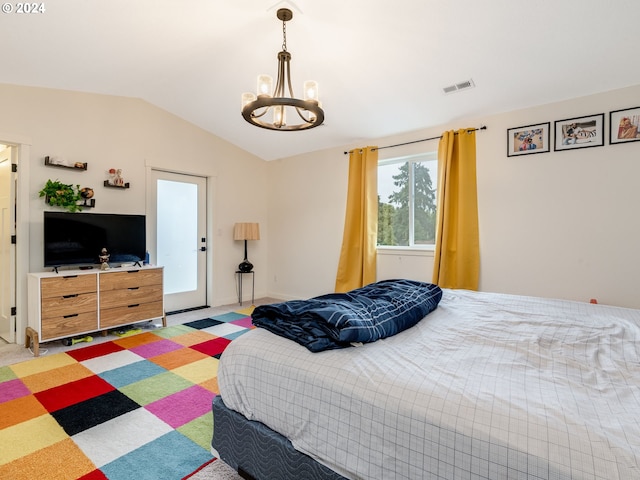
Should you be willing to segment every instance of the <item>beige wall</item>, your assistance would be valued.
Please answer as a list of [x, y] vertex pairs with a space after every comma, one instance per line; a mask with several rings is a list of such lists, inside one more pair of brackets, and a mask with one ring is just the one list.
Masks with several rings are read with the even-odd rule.
[[[146, 176], [150, 167], [181, 171], [211, 178], [211, 197], [212, 304], [232, 303], [237, 299], [233, 273], [243, 254], [241, 242], [232, 241], [232, 228], [235, 221], [256, 221], [261, 223], [261, 241], [251, 243], [251, 260], [256, 266], [256, 297], [267, 295], [282, 298], [304, 298], [333, 291], [343, 227], [348, 165], [347, 149], [367, 145], [388, 145], [439, 135], [443, 130], [486, 125], [488, 130], [477, 133], [478, 181], [481, 239], [481, 290], [584, 300], [595, 298], [604, 303], [640, 308], [640, 257], [635, 251], [640, 232], [640, 218], [636, 211], [640, 198], [637, 180], [640, 176], [640, 142], [516, 157], [506, 157], [506, 129], [561, 119], [605, 112], [605, 126], [608, 133], [608, 111], [637, 106], [640, 86], [483, 118], [459, 119], [447, 125], [380, 139], [366, 139], [354, 144], [270, 162], [263, 161], [205, 131], [141, 100], [0, 84], [0, 141], [23, 144], [19, 185], [28, 178], [19, 211], [30, 238], [27, 251], [17, 255], [24, 271], [42, 271], [42, 212], [46, 205], [36, 194], [48, 177], [94, 187], [96, 191], [96, 212], [146, 213]], [[432, 257], [398, 250], [379, 258], [378, 278], [408, 277], [427, 281], [431, 278]], [[56, 155], [90, 164], [86, 173], [43, 166], [45, 155]], [[131, 189], [116, 192], [101, 186], [110, 167], [122, 168]], [[437, 142], [428, 142], [380, 151], [380, 159], [437, 149]], [[20, 277], [19, 286], [27, 283]]]
[[[640, 173], [640, 142], [609, 145], [609, 111], [638, 106], [640, 86], [624, 89], [496, 116], [487, 120], [489, 130], [478, 137], [478, 174], [481, 234], [481, 289], [486, 290], [583, 300], [595, 298], [601, 303], [640, 308], [640, 256], [636, 250], [640, 233], [640, 217], [637, 212], [640, 201], [640, 189], [636, 186]], [[605, 146], [516, 157], [506, 157], [506, 128], [548, 121], [558, 120], [605, 112]]]
[[336, 269], [341, 246], [345, 207], [348, 170], [348, 158], [339, 150], [318, 152], [289, 159], [268, 162], [269, 214], [268, 218], [269, 232], [268, 269], [267, 290], [276, 298], [304, 298], [334, 291]]
[[[381, 139], [369, 139], [352, 145], [268, 163], [269, 214], [268, 291], [283, 297], [301, 298], [333, 291], [341, 239], [346, 195], [347, 157], [342, 152], [356, 146], [387, 145], [436, 136], [445, 130], [486, 125], [488, 130], [477, 133], [477, 156], [481, 260], [480, 290], [572, 299], [582, 301], [597, 298], [599, 302], [640, 308], [640, 256], [636, 251], [640, 230], [640, 190], [637, 185], [640, 174], [640, 142], [608, 146], [609, 111], [637, 106], [640, 95], [640, 86], [628, 88], [558, 103], [481, 118], [457, 120], [448, 125]], [[506, 129], [550, 121], [574, 117], [605, 113], [605, 146], [514, 157], [506, 156]], [[405, 276], [422, 280], [431, 279], [432, 257], [399, 252], [379, 257], [378, 278]], [[411, 154], [421, 150], [437, 150], [437, 141], [379, 151], [381, 158]]]
[[[29, 144], [28, 155], [20, 159], [19, 186], [26, 185], [26, 190], [18, 193], [28, 204], [29, 256], [21, 271], [43, 271], [42, 212], [47, 208], [38, 193], [48, 178], [95, 188], [96, 207], [91, 212], [147, 214], [146, 195], [146, 176], [151, 167], [205, 176], [210, 178], [212, 198], [208, 200], [213, 235], [209, 240], [213, 275], [209, 287], [212, 305], [232, 303], [237, 300], [234, 275], [237, 265], [243, 258], [243, 243], [233, 241], [232, 232], [234, 221], [255, 221], [266, 227], [267, 215], [266, 162], [179, 118], [141, 100], [128, 98], [8, 85], [0, 85], [0, 103], [3, 113], [0, 119], [0, 141]], [[266, 241], [252, 244], [251, 259], [256, 266], [256, 295], [266, 295]], [[48, 155], [88, 163], [88, 171], [76, 171], [44, 166], [44, 157]], [[107, 189], [103, 185], [110, 167], [122, 168], [125, 179], [132, 187], [126, 190]], [[26, 238], [23, 231], [18, 243]], [[21, 278], [18, 285], [23, 285], [27, 282]]]

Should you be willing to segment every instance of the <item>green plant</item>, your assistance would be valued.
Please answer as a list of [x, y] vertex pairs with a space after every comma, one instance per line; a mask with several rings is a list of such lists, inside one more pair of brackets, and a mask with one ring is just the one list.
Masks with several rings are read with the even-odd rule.
[[39, 197], [45, 197], [45, 199], [49, 205], [62, 207], [72, 212], [82, 211], [82, 207], [77, 203], [82, 200], [79, 190], [81, 185], [64, 184], [57, 180], [53, 181], [49, 179], [44, 186], [39, 192]]

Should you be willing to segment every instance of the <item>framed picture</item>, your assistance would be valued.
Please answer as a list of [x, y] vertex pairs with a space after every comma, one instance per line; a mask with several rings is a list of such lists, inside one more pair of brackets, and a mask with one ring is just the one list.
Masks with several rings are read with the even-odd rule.
[[507, 142], [508, 148], [507, 157], [530, 154], [550, 152], [550, 122], [547, 123], [511, 128], [507, 130]]
[[604, 146], [604, 113], [595, 115], [555, 121], [555, 137], [554, 150], [557, 151], [591, 147]]
[[631, 142], [640, 140], [640, 107], [635, 107], [627, 109], [614, 111], [610, 112], [610, 130], [609, 143], [612, 144]]

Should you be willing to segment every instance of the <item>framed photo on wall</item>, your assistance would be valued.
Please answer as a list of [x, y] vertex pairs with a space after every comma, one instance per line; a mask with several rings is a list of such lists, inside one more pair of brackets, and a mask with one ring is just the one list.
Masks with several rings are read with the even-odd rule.
[[610, 130], [609, 143], [614, 144], [631, 142], [640, 140], [640, 107], [635, 107], [627, 109], [614, 111], [610, 112]]
[[547, 123], [511, 128], [507, 130], [507, 142], [508, 148], [507, 157], [540, 153], [550, 152], [550, 122]]
[[568, 150], [572, 149], [603, 146], [604, 144], [604, 113], [594, 115], [561, 120], [555, 121], [555, 136], [554, 151]]

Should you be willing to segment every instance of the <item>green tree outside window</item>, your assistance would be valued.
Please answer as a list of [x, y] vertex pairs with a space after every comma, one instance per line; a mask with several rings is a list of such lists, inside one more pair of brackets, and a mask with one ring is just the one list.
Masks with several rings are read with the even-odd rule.
[[[379, 208], [378, 213], [378, 244], [382, 246], [400, 246], [433, 245], [435, 241], [436, 201], [436, 190], [433, 184], [431, 172], [436, 170], [437, 164], [434, 160], [424, 160], [420, 158], [407, 161], [401, 160], [397, 162], [389, 161], [384, 162], [385, 167], [393, 167], [395, 174], [390, 178], [394, 190], [389, 194], [386, 202], [378, 195]], [[380, 181], [389, 183], [389, 180], [383, 177]], [[379, 184], [379, 192], [383, 189]]]

